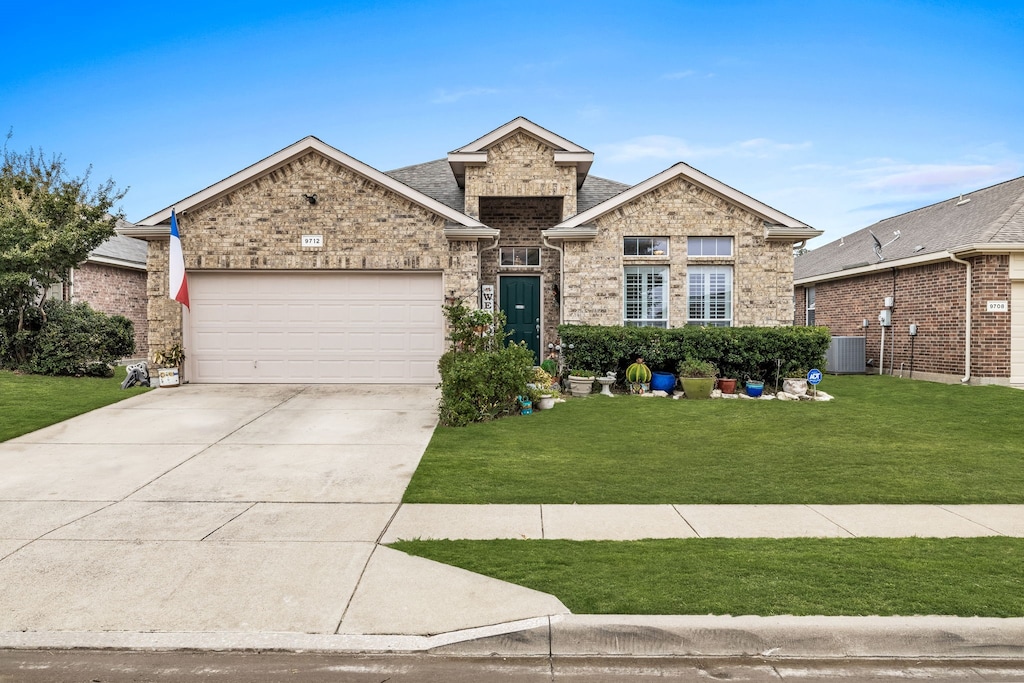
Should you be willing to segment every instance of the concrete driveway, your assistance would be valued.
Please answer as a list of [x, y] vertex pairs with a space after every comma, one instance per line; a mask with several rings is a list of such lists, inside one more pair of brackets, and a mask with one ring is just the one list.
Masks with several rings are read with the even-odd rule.
[[435, 426], [437, 393], [433, 387], [342, 385], [188, 385], [175, 389], [160, 389], [0, 444], [0, 644], [96, 643], [95, 637], [56, 641], [44, 634], [136, 633], [424, 635], [450, 632], [568, 612], [555, 598], [397, 552], [379, 545]]

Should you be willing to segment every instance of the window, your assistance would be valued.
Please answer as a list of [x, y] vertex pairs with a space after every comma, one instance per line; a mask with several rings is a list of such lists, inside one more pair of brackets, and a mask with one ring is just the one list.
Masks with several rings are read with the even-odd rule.
[[805, 287], [806, 313], [806, 324], [809, 326], [815, 326], [815, 287]]
[[732, 237], [688, 237], [687, 252], [688, 257], [732, 257]]
[[500, 250], [500, 263], [502, 267], [515, 267], [540, 266], [540, 247], [502, 247]]
[[668, 268], [657, 266], [625, 266], [624, 326], [638, 326], [667, 327], [667, 296]]
[[623, 242], [623, 256], [668, 256], [668, 237], [624, 237]]
[[688, 266], [688, 324], [716, 326], [730, 326], [732, 321], [732, 266]]

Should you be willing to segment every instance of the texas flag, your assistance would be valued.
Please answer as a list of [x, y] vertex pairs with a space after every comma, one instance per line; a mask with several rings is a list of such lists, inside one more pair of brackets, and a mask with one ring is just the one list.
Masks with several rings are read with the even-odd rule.
[[169, 264], [169, 297], [189, 307], [189, 297], [187, 280], [180, 237], [175, 212], [172, 208], [170, 235]]

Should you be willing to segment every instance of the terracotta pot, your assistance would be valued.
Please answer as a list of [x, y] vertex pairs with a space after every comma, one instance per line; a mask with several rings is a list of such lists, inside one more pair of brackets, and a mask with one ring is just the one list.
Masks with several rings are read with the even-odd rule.
[[736, 394], [737, 379], [730, 379], [720, 378], [718, 381], [718, 389], [724, 394]]

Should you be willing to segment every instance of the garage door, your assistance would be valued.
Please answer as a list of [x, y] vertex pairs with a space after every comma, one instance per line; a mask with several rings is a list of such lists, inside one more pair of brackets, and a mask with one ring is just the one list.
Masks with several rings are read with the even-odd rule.
[[190, 345], [186, 380], [203, 383], [437, 383], [436, 365], [443, 348], [442, 283], [441, 274], [374, 273], [189, 273], [191, 308], [187, 321]]

